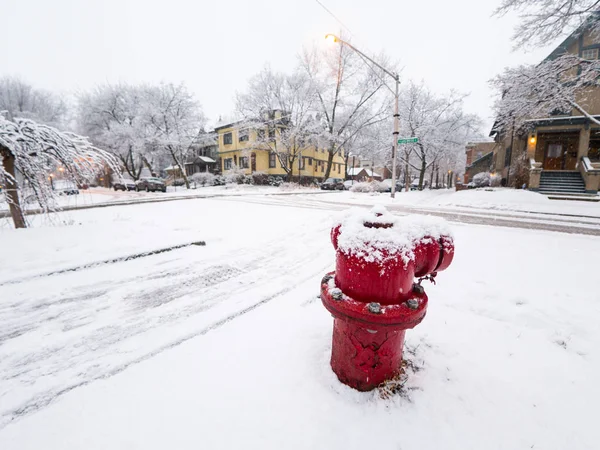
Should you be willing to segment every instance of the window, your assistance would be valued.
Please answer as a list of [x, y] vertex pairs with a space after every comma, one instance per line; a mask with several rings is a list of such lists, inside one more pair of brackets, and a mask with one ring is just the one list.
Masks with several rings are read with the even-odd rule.
[[230, 131], [229, 133], [225, 133], [223, 137], [223, 141], [224, 145], [228, 145], [232, 144], [232, 134]]
[[249, 158], [247, 157], [240, 157], [239, 162], [240, 160], [240, 168], [246, 169], [249, 168]]
[[264, 141], [265, 135], [265, 130], [263, 129], [258, 129], [257, 132], [257, 139], [260, 141]]
[[337, 166], [337, 172], [340, 173], [341, 173], [341, 164], [338, 163]]
[[581, 54], [582, 59], [589, 60], [594, 60], [598, 59], [598, 50], [599, 49], [596, 48], [592, 49], [584, 49], [582, 52], [582, 56]]
[[299, 161], [299, 168], [300, 170], [304, 170], [306, 165], [306, 157], [301, 157]]
[[232, 167], [232, 159], [230, 158], [226, 158], [228, 159], [224, 159], [224, 170], [230, 170]]
[[288, 167], [288, 155], [286, 154], [280, 154], [279, 158], [280, 160], [281, 167], [284, 168]]
[[248, 130], [240, 130], [239, 133], [239, 142], [244, 142], [249, 140], [249, 137]]
[[313, 159], [309, 157], [308, 160], [308, 165], [311, 166], [312, 166], [313, 160]]
[[547, 153], [547, 157], [550, 158], [557, 158], [561, 157], [563, 152], [563, 148], [562, 144], [549, 144], [548, 146]]
[[238, 165], [237, 155], [234, 155], [233, 160], [234, 158], [234, 165], [238, 166], [236, 165]]
[[275, 152], [270, 152], [269, 157], [269, 168], [276, 168], [276, 156]]
[[275, 130], [274, 128], [270, 128], [268, 134], [270, 142], [275, 140]]

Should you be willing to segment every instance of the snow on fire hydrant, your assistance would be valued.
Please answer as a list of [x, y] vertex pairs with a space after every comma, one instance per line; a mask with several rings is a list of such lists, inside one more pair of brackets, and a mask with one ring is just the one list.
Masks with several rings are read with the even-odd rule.
[[420, 281], [426, 277], [430, 279], [450, 265], [454, 255], [453, 240], [444, 220], [431, 217], [417, 216], [395, 217], [383, 207], [375, 207], [370, 211], [351, 211], [331, 230], [331, 239], [336, 251], [336, 270], [326, 275], [321, 282], [321, 298], [324, 305], [334, 318], [331, 366], [341, 382], [361, 391], [368, 391], [398, 374], [401, 368], [405, 330], [413, 328], [422, 321], [426, 313], [428, 300]]

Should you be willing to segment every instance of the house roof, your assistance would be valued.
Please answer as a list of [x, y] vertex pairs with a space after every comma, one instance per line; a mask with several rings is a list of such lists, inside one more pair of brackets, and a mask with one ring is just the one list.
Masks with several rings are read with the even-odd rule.
[[493, 156], [493, 152], [489, 152], [484, 155], [471, 163], [472, 164], [466, 167], [468, 169], [476, 165], [486, 162], [487, 158], [488, 159], [491, 161]]
[[365, 171], [366, 175], [372, 177], [374, 176], [372, 170], [361, 167], [354, 167], [356, 168], [352, 168], [348, 169], [348, 175], [353, 176], [355, 176], [359, 174], [363, 171]]

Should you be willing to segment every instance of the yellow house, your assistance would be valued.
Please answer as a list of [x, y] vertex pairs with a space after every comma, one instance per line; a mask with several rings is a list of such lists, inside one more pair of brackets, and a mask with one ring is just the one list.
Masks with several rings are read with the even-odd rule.
[[[305, 147], [292, 154], [283, 151], [280, 139], [280, 130], [286, 126], [280, 111], [274, 111], [274, 119], [258, 126], [254, 123], [240, 121], [216, 127], [215, 130], [218, 135], [218, 146], [222, 173], [225, 174], [234, 168], [242, 170], [247, 174], [255, 172], [262, 172], [270, 175], [286, 177], [287, 160], [293, 159], [294, 161], [291, 167], [291, 177], [295, 177], [323, 179], [325, 175], [328, 157], [327, 150], [313, 146]], [[345, 178], [345, 162], [343, 148], [334, 156], [330, 176], [334, 178]], [[265, 144], [266, 136], [273, 143]]]

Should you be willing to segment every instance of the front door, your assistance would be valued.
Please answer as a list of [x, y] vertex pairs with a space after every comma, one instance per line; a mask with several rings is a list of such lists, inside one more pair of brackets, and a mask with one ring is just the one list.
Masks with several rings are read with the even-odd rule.
[[[543, 152], [543, 170], [575, 170], [576, 166], [579, 140], [579, 132], [564, 132], [544, 133], [538, 135], [538, 149]], [[536, 151], [536, 160], [540, 161], [539, 156]]]

